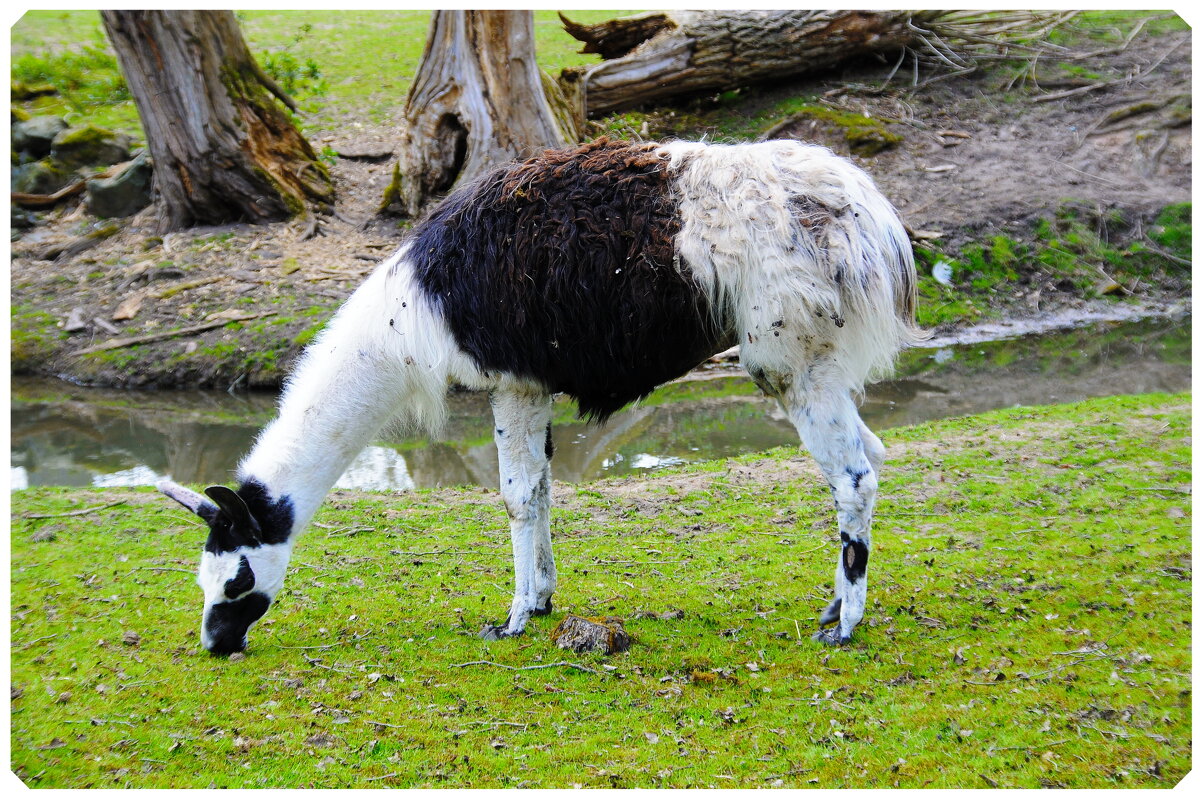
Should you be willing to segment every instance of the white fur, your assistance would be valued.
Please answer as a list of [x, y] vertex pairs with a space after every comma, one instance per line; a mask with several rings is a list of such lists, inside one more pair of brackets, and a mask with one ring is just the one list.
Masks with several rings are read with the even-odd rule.
[[[912, 253], [901, 221], [864, 172], [821, 147], [782, 140], [742, 146], [676, 142], [661, 147], [675, 179], [682, 225], [676, 253], [698, 277], [716, 307], [732, 313], [738, 331], [743, 366], [789, 377], [809, 364], [827, 346], [824, 380], [860, 391], [864, 383], [889, 371], [900, 348], [914, 339], [913, 331], [896, 312], [894, 276], [912, 266]], [[810, 229], [798, 224], [793, 202], [799, 197], [820, 214]], [[844, 270], [841, 286], [834, 282], [837, 268]]]
[[294, 510], [294, 532], [302, 531], [333, 484], [377, 432], [390, 421], [436, 431], [444, 421], [446, 385], [449, 379], [480, 387], [484, 381], [469, 360], [458, 350], [442, 316], [434, 311], [414, 286], [402, 249], [379, 267], [352, 295], [307, 350], [284, 390], [277, 419], [262, 432], [253, 449], [239, 467], [239, 478], [262, 481], [272, 497], [291, 496]]
[[556, 573], [550, 541], [550, 465], [545, 450], [547, 432], [552, 416], [550, 395], [536, 386], [508, 383], [494, 392], [492, 399], [500, 477], [500, 489], [509, 518], [515, 570], [515, 589], [506, 627], [493, 629], [490, 637], [519, 633], [535, 610], [545, 609], [556, 587]]
[[[676, 254], [699, 279], [717, 312], [731, 316], [739, 337], [741, 363], [765, 389], [779, 398], [827, 480], [836, 502], [841, 539], [868, 546], [883, 445], [860, 420], [851, 395], [891, 369], [897, 352], [920, 337], [903, 310], [905, 290], [900, 281], [913, 272], [912, 252], [901, 220], [864, 172], [823, 148], [792, 141], [772, 141], [749, 146], [725, 146], [678, 142], [662, 146], [676, 185], [682, 226]], [[852, 581], [845, 572], [845, 543], [835, 573], [835, 601], [840, 602], [836, 633], [820, 637], [829, 642], [846, 642], [865, 612], [867, 575]]]

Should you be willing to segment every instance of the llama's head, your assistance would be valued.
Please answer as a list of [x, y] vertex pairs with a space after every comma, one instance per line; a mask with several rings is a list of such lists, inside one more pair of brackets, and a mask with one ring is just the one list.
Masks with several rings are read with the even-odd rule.
[[279, 516], [279, 503], [253, 511], [242, 493], [246, 493], [256, 506], [266, 494], [258, 483], [245, 484], [238, 493], [225, 486], [209, 486], [202, 495], [167, 480], [159, 482], [159, 489], [205, 521], [210, 529], [200, 561], [197, 581], [204, 593], [204, 608], [201, 627], [201, 643], [213, 655], [228, 655], [246, 649], [248, 631], [267, 611], [283, 583], [291, 548], [287, 539], [290, 529], [275, 529], [280, 525], [291, 526]]

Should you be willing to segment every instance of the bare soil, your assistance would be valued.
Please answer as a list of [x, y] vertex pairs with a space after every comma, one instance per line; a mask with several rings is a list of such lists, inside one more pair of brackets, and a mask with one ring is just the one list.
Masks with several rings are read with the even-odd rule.
[[[314, 329], [401, 240], [405, 225], [375, 212], [392, 170], [392, 161], [342, 157], [331, 165], [338, 198], [335, 216], [321, 216], [315, 229], [305, 220], [261, 226], [231, 225], [155, 236], [153, 208], [120, 222], [120, 231], [74, 257], [53, 259], [53, 251], [106, 224], [89, 216], [81, 205], [63, 208], [12, 243], [13, 370], [106, 385], [173, 387], [276, 387]], [[807, 82], [803, 91], [822, 90], [845, 109], [896, 121], [889, 127], [905, 137], [899, 146], [859, 161], [876, 179], [918, 237], [935, 235], [940, 245], [953, 247], [1001, 233], [1020, 239], [1030, 237], [1034, 223], [1070, 201], [1105, 211], [1117, 208], [1134, 227], [1146, 224], [1165, 205], [1191, 200], [1191, 34], [1186, 32], [1137, 38], [1125, 49], [1078, 62], [1094, 75], [1057, 84], [1004, 86], [1008, 79], [987, 68], [920, 87], [898, 86], [881, 91], [846, 82], [852, 72]], [[388, 149], [397, 137], [393, 129], [355, 124], [309, 137], [315, 147], [348, 152]], [[84, 355], [74, 354], [97, 343], [254, 316], [203, 332]], [[840, 130], [804, 121], [776, 133], [817, 141], [849, 155]], [[1083, 298], [1065, 293], [1005, 308], [1008, 315], [1046, 314], [1083, 305]], [[1178, 286], [1157, 290], [1152, 285], [1125, 301], [1148, 308], [1180, 301]], [[142, 301], [133, 318], [113, 319], [120, 306], [138, 295]], [[1081, 91], [1047, 101], [1047, 93]]]
[[[897, 122], [889, 128], [905, 136], [902, 146], [887, 150], [863, 162], [912, 229], [940, 231], [950, 243], [961, 243], [1002, 232], [1017, 234], [1070, 199], [1100, 209], [1119, 208], [1131, 218], [1146, 218], [1169, 204], [1188, 200], [1191, 195], [1191, 35], [1186, 33], [1133, 42], [1127, 50], [1086, 65], [1094, 72], [1132, 76], [1099, 89], [1047, 101], [1044, 97], [1104, 82], [1087, 77], [1046, 82], [1038, 91], [1019, 86], [1004, 92], [1005, 78], [985, 70], [900, 95], [848, 97], [846, 107]], [[788, 131], [798, 137], [814, 137], [801, 126]], [[1136, 106], [1160, 105], [1154, 109], [1132, 114]], [[1108, 117], [1122, 113], [1131, 114], [1106, 124]]]

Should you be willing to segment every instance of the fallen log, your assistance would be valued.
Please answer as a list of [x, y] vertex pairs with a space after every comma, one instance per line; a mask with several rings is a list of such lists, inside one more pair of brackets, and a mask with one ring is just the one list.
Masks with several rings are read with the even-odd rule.
[[590, 26], [577, 24], [559, 13], [569, 34], [586, 44], [584, 52], [599, 52], [607, 59], [599, 64], [565, 70], [562, 80], [569, 84], [581, 83], [587, 115], [593, 117], [668, 97], [712, 90], [721, 90], [827, 68], [852, 57], [895, 51], [916, 42], [920, 31], [916, 24], [944, 12], [775, 10], [767, 11], [685, 11], [620, 18]]
[[670, 97], [709, 91], [720, 91], [827, 69], [848, 60], [909, 50], [960, 68], [979, 52], [1037, 52], [1034, 43], [1071, 16], [1071, 12], [774, 10], [766, 11], [683, 11], [642, 14], [589, 25], [576, 24], [560, 13], [566, 31], [585, 44], [583, 52], [599, 53], [605, 60], [598, 64], [564, 69], [559, 80], [565, 91], [590, 118]]

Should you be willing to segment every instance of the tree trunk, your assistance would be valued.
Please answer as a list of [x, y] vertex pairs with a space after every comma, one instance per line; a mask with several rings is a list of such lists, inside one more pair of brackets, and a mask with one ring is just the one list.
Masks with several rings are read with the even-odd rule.
[[285, 219], [306, 209], [306, 202], [328, 207], [334, 192], [327, 170], [275, 101], [276, 97], [294, 109], [294, 105], [254, 61], [231, 11], [101, 11], [102, 19], [141, 118], [154, 169], [160, 228], [164, 231], [200, 224], [217, 224], [235, 220], [262, 222]]
[[414, 216], [431, 200], [493, 166], [577, 139], [560, 90], [552, 79], [545, 81], [535, 59], [532, 14], [527, 11], [449, 11], [434, 11], [424, 53], [407, 99], [397, 170], [384, 198], [383, 208]]
[[641, 14], [589, 26], [573, 23], [560, 13], [568, 33], [587, 44], [583, 52], [599, 52], [606, 60], [596, 65], [565, 70], [560, 80], [583, 99], [587, 116], [594, 117], [668, 97], [704, 91], [723, 90], [826, 68], [849, 58], [899, 49], [917, 41], [921, 30], [911, 24], [943, 12], [780, 11], [708, 11]]

